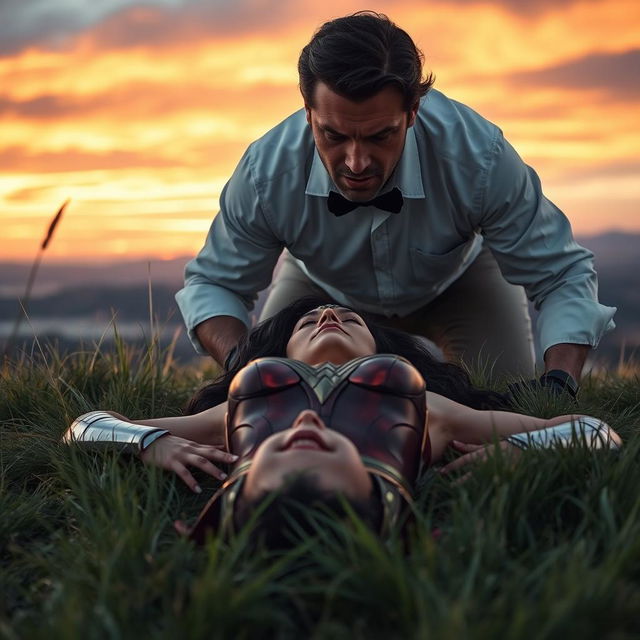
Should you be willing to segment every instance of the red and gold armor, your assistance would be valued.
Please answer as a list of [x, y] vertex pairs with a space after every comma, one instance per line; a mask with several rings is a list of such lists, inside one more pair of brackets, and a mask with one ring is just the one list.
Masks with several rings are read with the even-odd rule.
[[317, 412], [328, 427], [347, 437], [355, 444], [366, 468], [378, 482], [381, 498], [388, 516], [384, 522], [397, 519], [401, 501], [398, 493], [408, 502], [422, 463], [428, 465], [430, 454], [426, 423], [426, 404], [425, 383], [419, 372], [407, 361], [395, 355], [381, 354], [359, 358], [340, 366], [327, 363], [314, 367], [298, 361], [281, 358], [261, 358], [250, 363], [236, 375], [229, 389], [226, 434], [228, 450], [239, 456], [225, 484], [204, 509], [191, 536], [202, 540], [205, 531], [228, 519], [232, 504], [239, 491], [239, 482], [248, 471], [257, 449], [264, 440], [275, 433], [289, 428], [300, 413], [308, 408]]

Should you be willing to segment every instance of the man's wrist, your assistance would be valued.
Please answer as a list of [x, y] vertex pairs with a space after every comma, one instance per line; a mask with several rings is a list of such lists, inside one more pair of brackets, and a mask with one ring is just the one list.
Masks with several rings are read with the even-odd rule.
[[553, 369], [546, 372], [540, 377], [540, 382], [541, 386], [550, 388], [555, 391], [568, 393], [570, 395], [575, 399], [579, 389], [579, 384], [571, 374], [561, 369]]
[[560, 396], [566, 394], [575, 400], [579, 389], [579, 385], [575, 379], [568, 372], [558, 369], [554, 369], [545, 373], [537, 379], [513, 383], [508, 385], [511, 397], [517, 402], [521, 396], [536, 390], [537, 389], [544, 389], [553, 394]]
[[215, 316], [204, 321], [195, 327], [195, 331], [199, 341], [204, 348], [219, 364], [224, 366], [229, 355], [239, 340], [246, 332], [246, 327], [241, 321], [234, 317], [230, 316]]
[[557, 370], [563, 371], [572, 376], [575, 381], [579, 382], [585, 361], [591, 349], [591, 345], [572, 343], [558, 343], [548, 348], [544, 354], [545, 368], [546, 372]]

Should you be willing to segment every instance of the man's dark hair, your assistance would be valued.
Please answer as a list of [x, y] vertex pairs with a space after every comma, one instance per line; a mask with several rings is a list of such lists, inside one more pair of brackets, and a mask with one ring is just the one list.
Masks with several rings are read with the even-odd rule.
[[315, 475], [307, 472], [295, 475], [277, 491], [264, 493], [253, 500], [246, 500], [241, 492], [236, 501], [233, 519], [234, 529], [238, 532], [247, 525], [251, 524], [251, 539], [254, 544], [261, 544], [271, 550], [285, 550], [290, 548], [303, 538], [316, 535], [321, 531], [327, 533], [327, 522], [348, 521], [353, 515], [372, 530], [376, 532], [380, 530], [382, 518], [382, 505], [380, 496], [374, 485], [369, 496], [361, 500], [349, 499], [338, 493], [321, 489], [318, 485]]
[[423, 80], [422, 75], [423, 55], [408, 34], [397, 26], [385, 15], [369, 11], [360, 11], [351, 15], [327, 22], [321, 26], [301, 52], [298, 64], [300, 89], [306, 104], [312, 108], [315, 87], [318, 81], [325, 83], [334, 92], [355, 102], [366, 100], [390, 85], [397, 87], [403, 97], [404, 108], [408, 111], [425, 95], [434, 82], [432, 73]]

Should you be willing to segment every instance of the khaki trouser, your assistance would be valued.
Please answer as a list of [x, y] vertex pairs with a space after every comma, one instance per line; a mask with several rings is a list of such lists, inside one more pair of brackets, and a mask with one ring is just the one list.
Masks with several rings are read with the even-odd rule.
[[[379, 315], [367, 314], [379, 323], [425, 337], [435, 343], [442, 351], [447, 360], [467, 364], [494, 379], [519, 376], [533, 378], [535, 364], [531, 323], [525, 294], [522, 287], [509, 284], [505, 281], [491, 252], [485, 247], [465, 273], [434, 300], [407, 316], [387, 318]], [[332, 303], [332, 298], [302, 272], [289, 253], [285, 252], [259, 320], [270, 317], [296, 299], [308, 295], [316, 295]]]

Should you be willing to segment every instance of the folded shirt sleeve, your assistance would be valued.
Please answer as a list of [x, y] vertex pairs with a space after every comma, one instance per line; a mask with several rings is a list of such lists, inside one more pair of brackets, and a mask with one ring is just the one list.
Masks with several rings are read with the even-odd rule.
[[524, 286], [528, 296], [540, 313], [537, 323], [537, 331], [542, 352], [557, 343], [587, 344], [596, 347], [604, 333], [614, 328], [613, 315], [617, 309], [599, 304], [597, 277], [593, 265], [593, 254], [574, 240], [569, 220], [555, 205], [544, 196], [539, 178], [533, 169], [527, 166], [498, 131], [494, 143], [492, 160], [479, 185], [477, 224], [494, 255], [505, 278], [511, 283]]
[[282, 250], [283, 244], [274, 234], [263, 214], [251, 169], [251, 146], [241, 160], [233, 175], [223, 190], [220, 199], [220, 209], [213, 221], [203, 247], [197, 256], [185, 266], [185, 286], [176, 295], [176, 300], [184, 319], [191, 342], [198, 353], [206, 354], [195, 333], [195, 326], [210, 318], [223, 315], [232, 316], [249, 326], [249, 311], [253, 308], [258, 292], [269, 285], [275, 264]]

